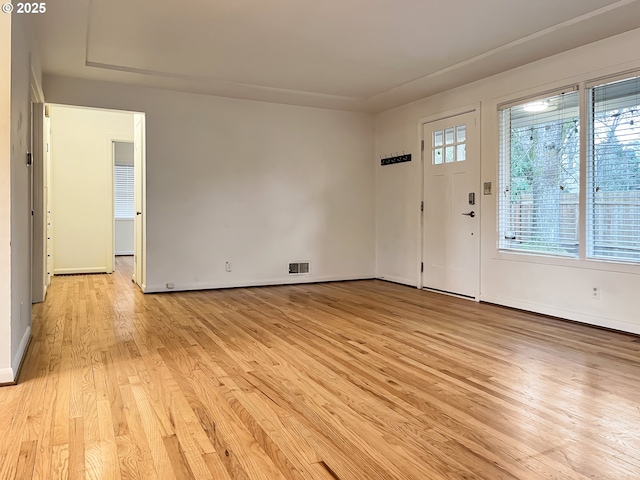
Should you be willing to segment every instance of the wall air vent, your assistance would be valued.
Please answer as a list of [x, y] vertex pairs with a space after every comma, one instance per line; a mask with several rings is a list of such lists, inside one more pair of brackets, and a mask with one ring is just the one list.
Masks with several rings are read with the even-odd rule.
[[310, 262], [306, 261], [307, 262], [290, 262], [288, 271], [289, 275], [301, 275], [310, 274]]

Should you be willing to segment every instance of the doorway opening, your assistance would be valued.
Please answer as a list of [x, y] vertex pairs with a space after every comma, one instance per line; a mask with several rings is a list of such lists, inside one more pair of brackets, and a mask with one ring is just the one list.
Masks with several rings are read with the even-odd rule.
[[116, 255], [132, 256], [134, 282], [145, 291], [145, 269], [146, 156], [145, 113], [58, 105], [47, 105], [44, 136], [47, 140], [45, 202], [50, 228], [46, 236], [45, 247], [48, 254], [48, 272], [53, 275], [96, 273], [112, 273], [116, 265]]
[[134, 240], [135, 228], [134, 224], [135, 214], [134, 189], [134, 142], [113, 141], [112, 146], [114, 170], [113, 176], [114, 196], [114, 256], [134, 256]]

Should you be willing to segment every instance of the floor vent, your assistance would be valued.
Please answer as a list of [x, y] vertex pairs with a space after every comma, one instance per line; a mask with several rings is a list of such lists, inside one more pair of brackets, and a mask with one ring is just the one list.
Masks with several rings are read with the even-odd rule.
[[289, 262], [289, 275], [302, 275], [310, 273], [310, 262]]

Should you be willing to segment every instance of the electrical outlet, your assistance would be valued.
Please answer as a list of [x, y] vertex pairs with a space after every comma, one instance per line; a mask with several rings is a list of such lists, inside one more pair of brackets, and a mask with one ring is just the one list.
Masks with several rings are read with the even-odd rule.
[[227, 272], [231, 272], [232, 270], [231, 264], [228, 260], [226, 263], [225, 261], [225, 271]]
[[166, 288], [169, 289], [173, 289], [175, 288], [175, 284], [170, 282], [166, 283]]
[[600, 298], [600, 291], [598, 287], [593, 287], [592, 289], [591, 298], [595, 300], [599, 300]]

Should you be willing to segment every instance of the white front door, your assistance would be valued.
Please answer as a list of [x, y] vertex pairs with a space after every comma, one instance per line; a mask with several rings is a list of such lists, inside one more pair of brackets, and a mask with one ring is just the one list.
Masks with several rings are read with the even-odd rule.
[[423, 287], [440, 291], [476, 298], [478, 294], [479, 272], [479, 228], [480, 178], [479, 133], [476, 111], [428, 123], [423, 125], [424, 199], [423, 230]]

